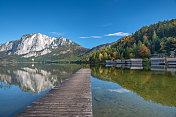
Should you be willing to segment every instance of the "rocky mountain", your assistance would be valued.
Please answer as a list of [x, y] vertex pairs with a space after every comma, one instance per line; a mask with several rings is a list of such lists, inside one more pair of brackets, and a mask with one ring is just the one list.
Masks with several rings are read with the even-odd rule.
[[[64, 47], [65, 48], [61, 50], [63, 51], [60, 51], [60, 54], [65, 54], [70, 52], [73, 51], [78, 50], [82, 50], [82, 52], [83, 52], [88, 49], [84, 48], [68, 39], [61, 37], [51, 37], [44, 35], [43, 35], [39, 33], [31, 33], [33, 34], [29, 34], [22, 36], [23, 37], [19, 40], [7, 42], [4, 44], [0, 44], [0, 55], [2, 56], [13, 55], [17, 55], [24, 58], [35, 57], [36, 57], [48, 54], [53, 52], [54, 51]], [[58, 56], [59, 54], [59, 53], [54, 53], [53, 56]]]

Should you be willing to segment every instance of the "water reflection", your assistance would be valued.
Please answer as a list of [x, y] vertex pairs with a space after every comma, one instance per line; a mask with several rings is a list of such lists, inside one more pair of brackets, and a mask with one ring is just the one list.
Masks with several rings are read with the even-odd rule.
[[176, 72], [176, 65], [169, 65], [168, 64], [167, 71]]
[[59, 85], [67, 78], [72, 74], [81, 68], [81, 66], [79, 65], [53, 65], [45, 64], [47, 65], [37, 64], [19, 64], [15, 65], [0, 65], [0, 117], [9, 117], [13, 116], [22, 110], [27, 106], [37, 99], [41, 96], [48, 92], [50, 89], [57, 85]]
[[165, 65], [151, 65], [151, 71], [160, 71], [161, 73], [165, 72]]
[[42, 70], [35, 68], [34, 69], [25, 67], [26, 68], [19, 69], [21, 70], [7, 71], [9, 74], [3, 74], [3, 72], [0, 76], [0, 81], [5, 83], [8, 84], [15, 84], [19, 85], [19, 86], [23, 91], [30, 92], [40, 92], [50, 88], [52, 88], [56, 85], [54, 84], [58, 84], [58, 82], [57, 75], [52, 75], [51, 72], [48, 72], [44, 70]]
[[116, 116], [125, 117], [175, 117], [176, 115], [176, 77], [176, 73], [173, 69], [172, 72], [166, 72], [168, 68], [161, 69], [164, 67], [155, 68], [155, 66], [151, 68], [150, 66], [138, 66], [132, 67], [134, 66], [106, 66], [108, 67], [100, 66], [91, 66], [92, 74], [92, 89], [93, 109], [93, 113], [94, 117], [118, 117]]
[[[116, 83], [123, 87], [136, 93], [140, 96], [147, 101], [153, 101], [151, 102], [157, 103], [168, 106], [176, 106], [176, 80], [176, 73], [174, 68], [166, 68], [162, 66], [152, 66], [151, 69], [144, 67], [144, 70], [130, 70], [131, 68], [130, 66], [130, 69], [121, 68], [113, 67], [93, 66], [91, 68], [92, 72], [92, 76], [99, 79], [104, 80], [108, 80], [112, 82]], [[165, 72], [166, 70], [168, 71], [168, 69], [173, 72]], [[151, 70], [153, 71], [151, 73], [150, 69]], [[138, 67], [141, 68], [143, 67]], [[162, 72], [162, 76], [161, 74]]]
[[15, 84], [13, 85], [17, 85], [21, 88], [20, 89], [26, 92], [36, 92], [38, 93], [47, 89], [54, 88], [54, 86], [59, 85], [62, 79], [65, 78], [75, 70], [68, 68], [70, 67], [62, 66], [57, 66], [56, 68], [50, 69], [46, 69], [45, 67], [47, 66], [42, 66], [45, 68], [42, 68], [41, 64], [40, 66], [36, 66], [32, 65], [32, 67], [26, 66], [22, 66], [16, 69], [15, 67], [14, 69], [8, 68], [11, 66], [5, 67], [0, 66], [0, 82], [4, 82], [6, 85], [2, 85], [2, 83], [0, 85], [1, 88], [7, 88], [7, 85], [10, 89], [10, 85]]

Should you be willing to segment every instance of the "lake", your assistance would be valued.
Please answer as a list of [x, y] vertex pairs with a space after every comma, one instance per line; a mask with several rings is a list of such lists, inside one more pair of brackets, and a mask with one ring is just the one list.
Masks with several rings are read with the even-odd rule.
[[[93, 113], [94, 117], [118, 117], [116, 116], [125, 117], [176, 117], [176, 70], [175, 66], [171, 66], [167, 67], [163, 66], [99, 66], [90, 66], [91, 70], [92, 100], [93, 98]], [[22, 110], [27, 106], [40, 97], [56, 86], [59, 85], [66, 79], [81, 68], [84, 67], [90, 67], [87, 65], [79, 65], [50, 64], [16, 64], [14, 65], [0, 65], [0, 117], [9, 117], [13, 116]]]
[[13, 116], [24, 109], [24, 108], [43, 95], [53, 88], [57, 85], [59, 85], [67, 78], [72, 74], [81, 68], [81, 66], [77, 65], [52, 65], [32, 64], [18, 64], [16, 65], [1, 65], [0, 68], [0, 117], [9, 117]]
[[142, 67], [143, 68], [135, 67], [130, 67], [126, 66], [122, 68], [112, 67], [95, 66], [91, 67], [92, 71], [92, 84], [93, 106], [93, 115], [97, 117], [118, 117], [116, 116], [125, 117], [176, 117], [176, 112], [176, 75], [175, 68], [166, 68], [162, 66]]

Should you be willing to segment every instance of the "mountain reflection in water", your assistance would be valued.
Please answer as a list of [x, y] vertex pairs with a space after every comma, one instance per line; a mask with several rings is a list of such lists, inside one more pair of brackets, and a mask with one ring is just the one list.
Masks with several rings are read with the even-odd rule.
[[[43, 66], [43, 69], [42, 66], [37, 66], [31, 65], [33, 66], [23, 66], [16, 68], [10, 68], [10, 66], [4, 67], [1, 66], [0, 69], [0, 82], [3, 82], [7, 85], [0, 84], [1, 85], [0, 87], [2, 88], [8, 85], [16, 85], [20, 87], [20, 89], [26, 92], [34, 92], [38, 93], [47, 89], [53, 88], [57, 85], [59, 85], [62, 80], [73, 73], [71, 72], [74, 72], [76, 68], [74, 69], [71, 67], [63, 66], [65, 65], [57, 66], [53, 67], [50, 69], [46, 68], [47, 66]], [[47, 65], [49, 66], [47, 67], [51, 67], [51, 66]]]
[[0, 117], [11, 117], [21, 111], [27, 106], [49, 91], [50, 89], [55, 87], [56, 85], [60, 85], [64, 80], [70, 76], [75, 72], [81, 68], [81, 66], [79, 65], [71, 65], [67, 64], [67, 65], [62, 64], [58, 65], [54, 64], [18, 64], [16, 65], [0, 65]]

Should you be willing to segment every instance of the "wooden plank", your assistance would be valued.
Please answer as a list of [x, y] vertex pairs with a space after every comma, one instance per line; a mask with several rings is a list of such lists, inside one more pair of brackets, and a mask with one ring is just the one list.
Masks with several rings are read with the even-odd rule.
[[79, 71], [74, 74], [66, 80], [59, 86], [57, 86], [49, 91], [48, 93], [38, 99], [28, 106], [21, 112], [16, 115], [16, 117], [41, 117], [41, 116], [44, 117], [92, 117], [92, 103], [91, 84], [91, 73], [90, 69], [80, 69]]

